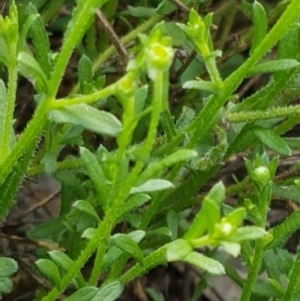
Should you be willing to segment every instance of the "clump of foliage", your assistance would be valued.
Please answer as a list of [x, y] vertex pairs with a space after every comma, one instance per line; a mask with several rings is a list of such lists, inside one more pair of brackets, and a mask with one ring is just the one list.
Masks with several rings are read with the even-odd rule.
[[[26, 5], [11, 3], [7, 17], [0, 17], [0, 59], [8, 79], [0, 81], [0, 216], [2, 222], [14, 204], [14, 197], [25, 177], [48, 173], [62, 183], [61, 210], [59, 217], [35, 228], [28, 233], [31, 238], [52, 239], [67, 251], [52, 250], [36, 261], [38, 270], [51, 284], [51, 291], [40, 290], [34, 300], [53, 301], [69, 287], [68, 296], [63, 300], [117, 300], [125, 284], [159, 265], [175, 261], [182, 261], [196, 266], [210, 274], [226, 274], [242, 287], [241, 301], [252, 300], [297, 300], [299, 292], [300, 251], [295, 260], [282, 248], [286, 240], [300, 225], [299, 212], [295, 211], [280, 225], [272, 229], [268, 228], [267, 215], [274, 194], [299, 203], [300, 195], [300, 182], [294, 175], [298, 165], [283, 178], [276, 178], [276, 171], [282, 157], [291, 156], [293, 149], [299, 149], [299, 137], [285, 138], [284, 134], [299, 123], [299, 105], [290, 105], [299, 95], [299, 24], [300, 6], [297, 0], [282, 4], [283, 12], [268, 32], [268, 14], [257, 0], [252, 4], [242, 1], [239, 8], [253, 21], [250, 52], [247, 59], [228, 75], [222, 74], [222, 51], [214, 49], [212, 36], [213, 14], [209, 13], [202, 18], [197, 11], [205, 1], [175, 1], [178, 6], [164, 0], [155, 8], [146, 7], [145, 1], [138, 7], [129, 6], [119, 17], [129, 28], [128, 15], [137, 19], [150, 18], [120, 40], [105, 21], [115, 15], [118, 1], [90, 0], [78, 0], [67, 23], [61, 48], [57, 53], [52, 50], [45, 24], [59, 26], [55, 22], [51, 22], [64, 1], [54, 1], [45, 6], [38, 1]], [[204, 195], [200, 196], [201, 205], [194, 217], [186, 215], [199, 200], [198, 191], [214, 177], [231, 156], [247, 150], [250, 158], [245, 161], [247, 175], [239, 182], [230, 185], [217, 180]], [[36, 108], [33, 116], [20, 136], [14, 129], [14, 111], [16, 100], [17, 79], [20, 74], [34, 85]], [[74, 49], [81, 55], [78, 64], [78, 82], [67, 96], [58, 99], [57, 93]], [[240, 84], [248, 78], [265, 73], [270, 74], [267, 84], [257, 91], [240, 100], [235, 94]], [[228, 268], [227, 263], [215, 258], [211, 249], [240, 257], [249, 270], [246, 280]], [[11, 291], [11, 283], [8, 278], [15, 270], [15, 262], [7, 258], [0, 258], [0, 294]], [[101, 69], [117, 48], [124, 73], [116, 79], [109, 78], [107, 71]], [[178, 105], [170, 106], [169, 95], [174, 82], [186, 91]], [[181, 67], [190, 68], [189, 59], [196, 57], [201, 59], [202, 67], [190, 78], [182, 71]], [[161, 21], [179, 8], [183, 10], [188, 9], [188, 21]], [[78, 148], [80, 154], [61, 159], [60, 153], [68, 145]], [[180, 44], [189, 55], [181, 66], [175, 48]], [[97, 36], [97, 17], [105, 25], [108, 36]], [[93, 255], [91, 274], [85, 276], [81, 270]], [[238, 200], [236, 207], [224, 203], [226, 196], [235, 196]], [[278, 43], [277, 58], [266, 56]], [[268, 280], [256, 280], [263, 271], [268, 272]], [[175, 68], [177, 77], [171, 79], [169, 71]], [[115, 230], [118, 224], [123, 224], [123, 233]], [[112, 38], [113, 46], [108, 46], [107, 37]], [[6, 271], [9, 265], [13, 265], [11, 272]], [[98, 137], [95, 144], [92, 134]], [[130, 259], [130, 267], [124, 270]]]

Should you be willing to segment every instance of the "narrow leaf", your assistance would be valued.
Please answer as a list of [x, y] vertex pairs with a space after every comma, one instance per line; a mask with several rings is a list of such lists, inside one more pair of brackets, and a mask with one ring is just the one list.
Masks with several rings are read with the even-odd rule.
[[37, 62], [33, 56], [26, 52], [20, 52], [18, 56], [18, 64], [19, 72], [26, 78], [31, 81], [36, 89], [39, 93], [46, 93], [48, 90], [48, 85], [47, 78], [38, 62]]
[[58, 123], [69, 123], [82, 126], [92, 131], [97, 133], [114, 137], [120, 133], [122, 126], [119, 120], [113, 115], [107, 112], [100, 111], [86, 104], [79, 104], [54, 110], [50, 110], [49, 114], [49, 118], [54, 121]]
[[149, 195], [145, 194], [134, 194], [128, 199], [122, 208], [122, 213], [120, 213], [120, 217], [121, 216], [127, 212], [130, 212], [136, 208], [139, 208], [149, 201], [151, 198]]
[[88, 286], [80, 289], [70, 296], [64, 299], [64, 301], [91, 301], [92, 298], [96, 295], [99, 290], [98, 288], [90, 286], [90, 287]]
[[219, 275], [225, 274], [225, 269], [223, 265], [219, 262], [213, 259], [196, 252], [192, 252], [186, 256], [183, 260], [184, 261], [191, 264], [196, 266], [205, 271], [209, 272], [210, 274]]
[[253, 30], [253, 39], [251, 44], [250, 54], [254, 53], [253, 52], [258, 46], [264, 38], [266, 36], [267, 28], [267, 20], [266, 13], [263, 6], [258, 1], [254, 1], [252, 8], [252, 12]]
[[123, 287], [122, 283], [118, 281], [115, 281], [108, 284], [101, 288], [99, 292], [90, 300], [93, 301], [115, 301], [121, 295], [123, 291]]
[[235, 234], [234, 239], [234, 240], [238, 242], [246, 240], [256, 240], [264, 237], [267, 233], [264, 229], [259, 227], [253, 226], [246, 226], [244, 227], [238, 228]]
[[261, 142], [263, 144], [270, 149], [281, 155], [290, 156], [291, 154], [291, 150], [281, 137], [274, 132], [274, 131], [260, 127], [255, 126], [251, 129], [254, 134]]
[[58, 286], [60, 285], [61, 279], [61, 277], [58, 268], [55, 263], [54, 264], [51, 260], [45, 259], [39, 259], [36, 263], [37, 266], [40, 271], [53, 285]]
[[171, 182], [163, 179], [150, 179], [140, 186], [131, 188], [130, 193], [130, 194], [146, 192], [151, 192], [163, 190], [171, 188], [175, 187], [174, 186]]
[[129, 12], [131, 16], [139, 18], [148, 18], [152, 17], [155, 12], [155, 9], [150, 8], [146, 7], [130, 6], [131, 5], [127, 6], [128, 12]]
[[87, 201], [81, 200], [77, 200], [72, 206], [80, 211], [85, 213], [94, 218], [95, 218], [99, 223], [100, 219], [97, 213], [91, 204]]
[[194, 251], [193, 250], [193, 249], [189, 242], [183, 239], [178, 239], [169, 244], [165, 247], [167, 248], [166, 253], [166, 258], [168, 262], [183, 260], [187, 255]]
[[108, 184], [106, 179], [102, 168], [95, 155], [94, 155], [87, 149], [83, 147], [80, 147], [80, 155], [83, 161], [84, 167], [94, 186], [99, 198], [99, 203], [103, 206], [101, 207], [105, 208], [107, 203], [108, 197]]
[[112, 244], [116, 246], [122, 250], [130, 255], [137, 260], [140, 265], [143, 265], [143, 254], [138, 245], [130, 236], [123, 234], [115, 234], [111, 239]]
[[274, 60], [259, 64], [253, 67], [252, 68], [247, 74], [248, 77], [258, 74], [266, 73], [270, 73], [287, 70], [298, 67], [300, 64], [297, 60], [291, 59], [277, 59], [279, 60]]

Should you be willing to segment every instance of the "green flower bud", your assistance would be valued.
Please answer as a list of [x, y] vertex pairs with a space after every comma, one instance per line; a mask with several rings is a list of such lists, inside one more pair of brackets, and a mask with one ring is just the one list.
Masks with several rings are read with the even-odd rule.
[[255, 168], [252, 174], [252, 177], [253, 181], [260, 185], [265, 186], [270, 181], [271, 177], [270, 173], [268, 168], [264, 166], [260, 166], [260, 167]]

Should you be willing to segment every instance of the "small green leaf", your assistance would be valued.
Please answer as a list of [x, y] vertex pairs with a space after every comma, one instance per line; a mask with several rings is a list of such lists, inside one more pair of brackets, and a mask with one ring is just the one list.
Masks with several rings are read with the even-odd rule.
[[129, 5], [127, 6], [128, 12], [129, 12], [131, 16], [139, 18], [148, 18], [152, 17], [155, 12], [155, 9], [146, 7], [131, 6]]
[[147, 294], [151, 299], [153, 301], [165, 301], [164, 297], [162, 293], [155, 290], [155, 289], [148, 287], [146, 288], [145, 289], [145, 290]]
[[178, 239], [170, 243], [166, 246], [166, 258], [168, 262], [183, 260], [187, 255], [194, 251], [193, 250], [193, 249], [189, 242], [183, 239]]
[[291, 150], [281, 137], [271, 130], [256, 126], [255, 126], [251, 129], [254, 134], [261, 142], [263, 144], [270, 149], [281, 155], [290, 156], [291, 154]]
[[218, 182], [209, 192], [208, 195], [204, 198], [202, 207], [197, 214], [188, 230], [183, 237], [186, 239], [195, 239], [201, 237], [207, 229], [211, 234], [214, 230], [214, 226], [220, 219], [220, 208], [221, 204], [225, 197], [225, 187], [222, 182]]
[[[92, 86], [91, 85], [93, 81], [93, 77], [92, 64], [91, 60], [85, 55], [83, 55], [80, 59], [78, 65], [78, 77], [82, 93], [85, 94], [86, 94], [92, 91], [91, 90]], [[90, 89], [88, 89], [88, 88], [90, 84]]]
[[178, 30], [178, 25], [174, 22], [167, 22], [165, 23], [164, 24], [163, 33], [167, 36], [171, 37], [172, 39], [172, 43], [173, 47], [175, 47], [182, 46], [183, 44], [186, 40], [186, 36], [183, 31], [179, 30], [181, 31]]
[[94, 228], [89, 227], [91, 228], [86, 228], [84, 231], [81, 236], [82, 238], [91, 239], [95, 233], [96, 231], [96, 229]]
[[99, 290], [98, 288], [90, 286], [86, 286], [88, 287], [84, 287], [76, 291], [75, 293], [68, 297], [63, 300], [65, 301], [91, 301], [94, 296], [96, 295]]
[[122, 283], [118, 281], [115, 281], [108, 284], [101, 288], [97, 294], [90, 300], [93, 301], [114, 301], [121, 295], [123, 291], [123, 287]]
[[179, 213], [174, 210], [170, 210], [167, 215], [167, 218], [168, 230], [169, 228], [172, 234], [171, 236], [172, 240], [173, 240], [177, 239], [178, 231], [179, 221], [179, 217], [180, 219]]
[[225, 269], [223, 265], [219, 262], [213, 259], [196, 252], [190, 252], [183, 260], [183, 261], [191, 264], [198, 267], [203, 270], [209, 272], [210, 274], [219, 275], [225, 274]]
[[[32, 37], [32, 40], [35, 51], [35, 56], [37, 61], [45, 73], [47, 77], [50, 75], [52, 68], [50, 61], [50, 57], [51, 51], [50, 44], [45, 26], [41, 16], [38, 16], [30, 30], [30, 37]], [[30, 4], [25, 6], [29, 16], [39, 14], [37, 8], [32, 3], [28, 3]]]
[[[49, 252], [48, 253], [53, 262], [61, 269], [66, 272], [73, 266], [74, 262], [68, 255], [58, 250], [54, 250]], [[75, 279], [80, 287], [84, 287], [86, 285], [85, 282], [85, 281], [81, 273], [79, 271], [77, 275], [75, 278]]]
[[38, 14], [33, 14], [29, 16], [28, 17], [25, 22], [23, 26], [19, 37], [19, 41], [18, 50], [21, 51], [22, 51], [27, 39], [27, 36], [28, 32], [32, 26], [35, 21], [39, 16]]
[[247, 74], [248, 77], [258, 74], [266, 73], [270, 73], [287, 70], [298, 67], [300, 64], [297, 60], [291, 59], [277, 59], [279, 60], [274, 60], [259, 64], [253, 67], [252, 68]]
[[50, 260], [46, 259], [40, 259], [36, 261], [36, 264], [40, 272], [54, 285], [58, 287], [59, 287], [61, 281], [61, 277], [58, 268], [55, 263]]
[[13, 284], [11, 280], [9, 278], [3, 277], [5, 278], [0, 277], [0, 297], [2, 293], [3, 294], [7, 294], [11, 292], [13, 288]]
[[133, 211], [135, 208], [139, 208], [149, 201], [151, 198], [149, 195], [145, 194], [134, 194], [129, 198], [123, 206], [122, 209], [122, 213], [120, 213], [120, 216], [124, 215], [125, 213]]
[[163, 190], [171, 188], [175, 187], [174, 186], [171, 182], [163, 179], [150, 179], [140, 186], [131, 188], [130, 193], [130, 194], [146, 192], [151, 192]]
[[36, 89], [38, 93], [46, 93], [48, 90], [48, 82], [47, 78], [38, 62], [37, 62], [33, 56], [26, 52], [20, 52], [18, 55], [18, 65], [19, 71], [23, 76], [31, 81]]
[[281, 185], [274, 185], [272, 190], [273, 196], [274, 196], [288, 200], [290, 200], [298, 203], [299, 205], [300, 203], [300, 189], [294, 185], [285, 185], [287, 186]]
[[87, 201], [81, 200], [77, 200], [72, 206], [80, 211], [85, 213], [94, 218], [95, 218], [99, 223], [100, 219], [97, 213], [92, 205]]
[[252, 8], [252, 20], [254, 24], [253, 29], [253, 39], [251, 45], [250, 54], [254, 53], [253, 52], [258, 46], [264, 38], [267, 32], [267, 20], [266, 13], [263, 6], [257, 1], [254, 1]]
[[296, 138], [296, 137], [294, 138], [283, 138], [283, 139], [287, 145], [291, 148], [295, 149], [300, 150], [300, 138]]
[[267, 233], [264, 229], [259, 227], [253, 226], [246, 226], [237, 229], [235, 235], [234, 234], [234, 239], [236, 242], [240, 242], [246, 240], [256, 240], [264, 237]]
[[182, 89], [196, 89], [204, 91], [206, 91], [214, 93], [218, 93], [218, 88], [216, 84], [212, 82], [202, 80], [200, 78], [196, 80], [191, 80], [184, 83], [182, 87], [184, 88]]
[[84, 167], [94, 186], [97, 193], [99, 199], [98, 200], [104, 209], [105, 208], [107, 204], [108, 198], [108, 184], [103, 171], [102, 167], [98, 161], [95, 155], [88, 150], [87, 148], [81, 147], [80, 148], [80, 155], [82, 159]]
[[124, 252], [119, 248], [115, 246], [112, 246], [104, 256], [103, 258], [102, 269], [104, 271], [105, 271], [110, 268], [113, 263], [119, 259]]
[[[6, 88], [4, 83], [0, 78], [0, 151], [2, 148], [2, 146], [4, 142], [4, 133], [6, 116], [4, 115], [6, 114], [7, 100]], [[1, 159], [0, 162], [2, 162]], [[12, 125], [13, 127], [13, 124]]]
[[130, 255], [137, 260], [140, 265], [143, 265], [143, 254], [138, 245], [129, 235], [123, 234], [115, 234], [111, 239], [111, 243], [122, 250]]
[[49, 113], [49, 118], [54, 121], [58, 123], [69, 123], [82, 126], [85, 128], [97, 133], [114, 137], [120, 133], [122, 126], [119, 120], [113, 115], [107, 112], [100, 111], [86, 104], [78, 104], [58, 109], [50, 110]]
[[54, 235], [65, 229], [64, 228], [63, 220], [62, 218], [58, 218], [56, 219], [50, 220], [37, 226], [33, 229], [27, 232], [27, 234], [29, 237], [38, 239], [45, 238], [49, 239], [50, 238]]
[[167, 227], [163, 227], [149, 231], [148, 230], [146, 236], [147, 238], [154, 237], [163, 236], [172, 237], [172, 233], [170, 229]]
[[18, 269], [18, 265], [16, 261], [14, 259], [5, 257], [0, 257], [0, 278], [3, 277], [9, 277], [13, 275], [17, 270]]
[[234, 257], [236, 257], [240, 254], [241, 248], [240, 244], [235, 242], [221, 241], [220, 244], [224, 249], [227, 253]]

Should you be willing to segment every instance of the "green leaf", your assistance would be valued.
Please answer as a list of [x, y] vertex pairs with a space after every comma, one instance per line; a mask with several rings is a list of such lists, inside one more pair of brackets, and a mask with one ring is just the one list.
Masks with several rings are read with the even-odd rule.
[[264, 237], [267, 233], [264, 229], [259, 227], [253, 226], [246, 226], [237, 229], [235, 235], [234, 234], [234, 239], [236, 242], [240, 242], [246, 240], [256, 240]]
[[186, 239], [195, 239], [201, 237], [207, 229], [211, 234], [214, 230], [214, 226], [220, 219], [220, 206], [225, 197], [225, 187], [222, 182], [218, 182], [209, 192], [208, 195], [204, 198], [202, 207], [197, 214], [188, 230], [183, 237]]
[[266, 73], [270, 73], [287, 70], [298, 67], [300, 64], [297, 60], [291, 59], [277, 59], [279, 60], [274, 60], [259, 64], [251, 68], [247, 74], [248, 77], [258, 74]]
[[[37, 61], [45, 73], [47, 77], [50, 75], [52, 68], [50, 61], [51, 50], [47, 32], [45, 28], [44, 22], [40, 16], [38, 16], [30, 30], [30, 37], [32, 37], [32, 41], [35, 51], [35, 56]], [[39, 14], [36, 7], [30, 3], [26, 6], [26, 10], [29, 16]]]
[[168, 210], [167, 219], [168, 229], [170, 230], [172, 234], [171, 236], [172, 240], [178, 239], [177, 238], [178, 234], [179, 220], [180, 218], [179, 213], [174, 210], [170, 210], [169, 212]]
[[147, 231], [146, 237], [148, 238], [153, 237], [158, 238], [156, 237], [163, 236], [172, 237], [172, 233], [170, 229], [167, 227], [163, 227], [149, 231]]
[[82, 93], [85, 94], [91, 92], [92, 88], [93, 77], [92, 64], [91, 60], [85, 55], [83, 55], [80, 59], [78, 65], [78, 77]]
[[266, 36], [267, 30], [267, 20], [266, 13], [263, 6], [257, 1], [254, 1], [252, 8], [252, 12], [253, 30], [253, 39], [251, 45], [250, 54], [254, 53], [253, 52], [258, 46], [264, 38]]
[[200, 79], [195, 80], [191, 80], [184, 83], [182, 87], [184, 88], [182, 89], [196, 89], [210, 92], [214, 93], [218, 93], [219, 90], [218, 89], [217, 85], [214, 83], [209, 81], [205, 81], [199, 78]]
[[75, 293], [68, 297], [63, 300], [65, 301], [91, 301], [94, 296], [96, 295], [99, 290], [98, 288], [90, 286], [86, 286], [88, 287], [84, 287], [76, 291]]
[[[58, 250], [54, 250], [49, 252], [48, 253], [53, 262], [60, 268], [64, 271], [67, 272], [73, 266], [74, 262], [68, 255]], [[81, 273], [79, 271], [76, 276], [75, 279], [80, 287], [84, 287], [85, 285], [85, 281]]]
[[256, 126], [255, 126], [251, 129], [254, 134], [261, 142], [263, 144], [270, 149], [281, 155], [290, 156], [291, 154], [291, 150], [281, 137], [271, 130]]
[[130, 255], [137, 260], [137, 262], [141, 265], [143, 265], [143, 254], [138, 245], [129, 235], [123, 234], [115, 234], [111, 239], [111, 243], [122, 250]]
[[300, 204], [300, 190], [294, 185], [289, 185], [285, 186], [281, 185], [274, 185], [273, 187], [272, 194], [277, 197], [296, 202], [299, 204]]
[[151, 192], [163, 190], [171, 188], [175, 187], [174, 186], [171, 182], [163, 179], [151, 179], [140, 185], [141, 186], [131, 188], [130, 193], [130, 194], [146, 192]]
[[149, 295], [152, 301], [165, 301], [164, 297], [162, 293], [155, 290], [155, 289], [148, 287], [144, 289], [148, 296]]
[[140, 176], [139, 179], [139, 183], [142, 183], [148, 180], [153, 177], [157, 176], [161, 175], [159, 173], [164, 171], [171, 166], [172, 166], [178, 163], [187, 161], [192, 158], [197, 156], [197, 152], [193, 150], [183, 149], [181, 149], [157, 162], [150, 164], [146, 169]]
[[122, 283], [118, 281], [115, 281], [108, 284], [101, 288], [97, 294], [90, 300], [93, 301], [113, 301], [117, 299], [122, 293], [123, 291], [123, 287]]
[[28, 32], [32, 26], [35, 21], [39, 16], [38, 14], [33, 14], [29, 16], [28, 17], [22, 27], [21, 34], [20, 32], [18, 46], [18, 51], [22, 51], [24, 46], [25, 45]]
[[82, 126], [85, 128], [97, 133], [114, 137], [118, 135], [122, 129], [122, 125], [118, 119], [113, 115], [107, 112], [100, 111], [86, 104], [78, 104], [71, 106], [53, 110], [49, 110], [49, 118], [54, 121], [58, 123], [69, 123]]
[[11, 292], [13, 288], [13, 284], [11, 280], [9, 278], [3, 277], [5, 278], [0, 277], [0, 297], [2, 293], [3, 294], [7, 294]]
[[84, 167], [93, 184], [96, 191], [99, 199], [98, 200], [100, 204], [101, 204], [103, 208], [107, 208], [106, 207], [108, 199], [108, 184], [103, 171], [102, 167], [98, 161], [95, 155], [90, 152], [87, 148], [81, 147], [80, 148], [80, 155], [82, 159]]
[[186, 40], [186, 36], [183, 31], [179, 30], [181, 31], [178, 30], [178, 25], [174, 22], [166, 22], [165, 24], [164, 22], [163, 33], [165, 35], [171, 37], [173, 47], [175, 47], [182, 46], [183, 44]]
[[224, 249], [227, 253], [234, 257], [237, 257], [240, 253], [241, 249], [241, 245], [239, 243], [226, 241], [221, 241], [220, 244]]
[[227, 215], [224, 219], [225, 220], [233, 226], [239, 226], [242, 222], [246, 215], [246, 209], [242, 207], [236, 209]]
[[82, 238], [91, 239], [95, 233], [96, 231], [96, 229], [94, 228], [89, 227], [91, 228], [86, 228], [83, 232], [81, 236]]
[[151, 198], [149, 195], [145, 194], [134, 194], [129, 198], [123, 206], [122, 208], [122, 212], [120, 213], [120, 217], [121, 216], [128, 212], [132, 212], [134, 209], [139, 208], [149, 201]]
[[51, 260], [45, 259], [40, 259], [35, 262], [38, 268], [42, 275], [46, 277], [52, 284], [58, 287], [59, 287], [61, 281], [61, 277], [58, 268], [55, 263], [54, 264]]
[[216, 275], [220, 275], [225, 274], [225, 269], [223, 265], [219, 262], [213, 259], [196, 252], [192, 252], [186, 256], [183, 260], [183, 261], [191, 264], [211, 274]]
[[47, 93], [48, 89], [48, 82], [47, 78], [38, 62], [37, 62], [33, 56], [26, 52], [20, 52], [18, 55], [18, 68], [20, 73], [26, 78], [32, 82], [37, 92], [42, 93]]
[[90, 202], [82, 200], [77, 200], [72, 206], [80, 211], [85, 213], [90, 216], [94, 218], [95, 218], [99, 223], [100, 219], [97, 213], [94, 208], [90, 203]]
[[129, 5], [127, 6], [128, 12], [129, 12], [131, 16], [139, 18], [148, 18], [152, 17], [155, 12], [155, 9], [146, 7], [131, 6]]
[[119, 259], [124, 252], [119, 248], [115, 246], [112, 246], [104, 256], [103, 258], [102, 269], [104, 271], [109, 270], [107, 269], [111, 268], [111, 265]]
[[291, 148], [295, 149], [300, 150], [300, 138], [296, 138], [296, 137], [294, 138], [283, 138], [283, 139], [287, 145]]
[[16, 261], [14, 259], [5, 257], [0, 257], [0, 278], [3, 277], [9, 277], [13, 275], [18, 269], [18, 265]]
[[166, 246], [166, 258], [168, 262], [183, 260], [186, 256], [192, 252], [193, 252], [193, 249], [189, 242], [183, 239], [178, 239], [170, 243]]

